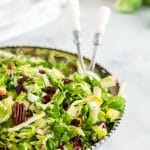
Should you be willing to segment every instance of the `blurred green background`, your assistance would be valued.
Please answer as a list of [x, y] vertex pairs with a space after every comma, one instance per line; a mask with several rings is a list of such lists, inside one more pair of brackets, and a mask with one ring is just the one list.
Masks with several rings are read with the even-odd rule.
[[149, 6], [150, 6], [150, 0], [116, 0], [116, 6], [117, 10], [122, 11], [120, 12], [125, 12], [130, 13], [135, 11], [139, 9], [142, 5]]

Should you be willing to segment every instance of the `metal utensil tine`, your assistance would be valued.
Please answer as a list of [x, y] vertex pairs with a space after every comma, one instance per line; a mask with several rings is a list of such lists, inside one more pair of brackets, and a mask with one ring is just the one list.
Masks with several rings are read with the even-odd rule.
[[82, 42], [81, 36], [79, 31], [73, 31], [74, 42], [76, 46], [78, 54], [78, 58], [84, 74], [86, 72], [84, 63], [83, 58], [81, 52], [81, 40]]
[[94, 42], [93, 40], [94, 44], [93, 53], [90, 66], [89, 69], [90, 71], [94, 71], [96, 60], [96, 56], [98, 49], [102, 42], [102, 35], [100, 33], [96, 33], [94, 37]]

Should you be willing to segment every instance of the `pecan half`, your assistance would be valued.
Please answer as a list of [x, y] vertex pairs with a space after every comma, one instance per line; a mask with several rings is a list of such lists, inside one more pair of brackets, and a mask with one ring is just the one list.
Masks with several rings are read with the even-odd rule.
[[14, 66], [15, 66], [13, 62], [9, 62], [7, 65], [7, 69], [10, 70], [12, 70]]
[[13, 69], [15, 65], [13, 62], [9, 62], [7, 65], [8, 73], [9, 76], [11, 76], [15, 75], [15, 71]]
[[26, 109], [25, 104], [16, 102], [16, 103], [13, 104], [12, 109], [12, 116], [13, 122], [16, 126], [17, 125], [25, 121], [25, 116], [26, 118], [25, 113], [26, 115]]

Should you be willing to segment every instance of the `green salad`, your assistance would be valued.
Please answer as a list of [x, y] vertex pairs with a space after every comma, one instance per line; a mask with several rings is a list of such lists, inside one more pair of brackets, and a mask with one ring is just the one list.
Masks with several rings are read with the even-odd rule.
[[93, 145], [105, 137], [111, 130], [116, 122], [119, 120], [123, 113], [125, 108], [125, 101], [121, 93], [113, 94], [112, 87], [116, 86], [117, 82], [116, 78], [112, 76], [101, 78], [96, 74], [92, 73], [86, 75], [78, 72], [75, 72], [67, 75], [67, 69], [63, 71], [59, 69], [61, 65], [56, 64], [39, 57], [32, 57], [21, 54], [8, 54], [1, 52], [0, 55], [0, 149], [19, 150], [84, 150], [88, 149]]

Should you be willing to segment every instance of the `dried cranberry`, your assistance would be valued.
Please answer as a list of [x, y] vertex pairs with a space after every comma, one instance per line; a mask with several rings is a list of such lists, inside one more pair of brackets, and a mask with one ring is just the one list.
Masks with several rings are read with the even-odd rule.
[[47, 72], [44, 70], [40, 69], [39, 72], [41, 74], [45, 74]]
[[71, 125], [78, 126], [76, 127], [80, 126], [81, 122], [79, 119], [74, 119], [71, 121]]
[[80, 136], [77, 136], [73, 138], [72, 141], [75, 142], [79, 143], [79, 145], [83, 145], [82, 144]]
[[18, 79], [18, 84], [23, 84], [24, 82], [29, 80], [30, 78], [28, 76], [24, 76]]
[[16, 88], [16, 92], [19, 94], [22, 92], [27, 92], [27, 89], [22, 85], [18, 85]]
[[73, 150], [81, 150], [83, 148], [76, 142], [74, 142], [73, 145]]
[[64, 149], [63, 145], [61, 145], [56, 149], [60, 150], [64, 150]]
[[47, 94], [48, 95], [43, 96], [43, 103], [46, 104], [49, 102], [50, 102], [52, 96]]
[[72, 142], [73, 140], [73, 150], [81, 150], [82, 148], [82, 142], [80, 138], [80, 136], [76, 136], [78, 137], [73, 138]]
[[64, 79], [64, 84], [68, 84], [72, 82], [72, 80], [68, 79]]
[[45, 90], [46, 93], [49, 94], [55, 94], [56, 90], [56, 88], [54, 87], [48, 86]]

